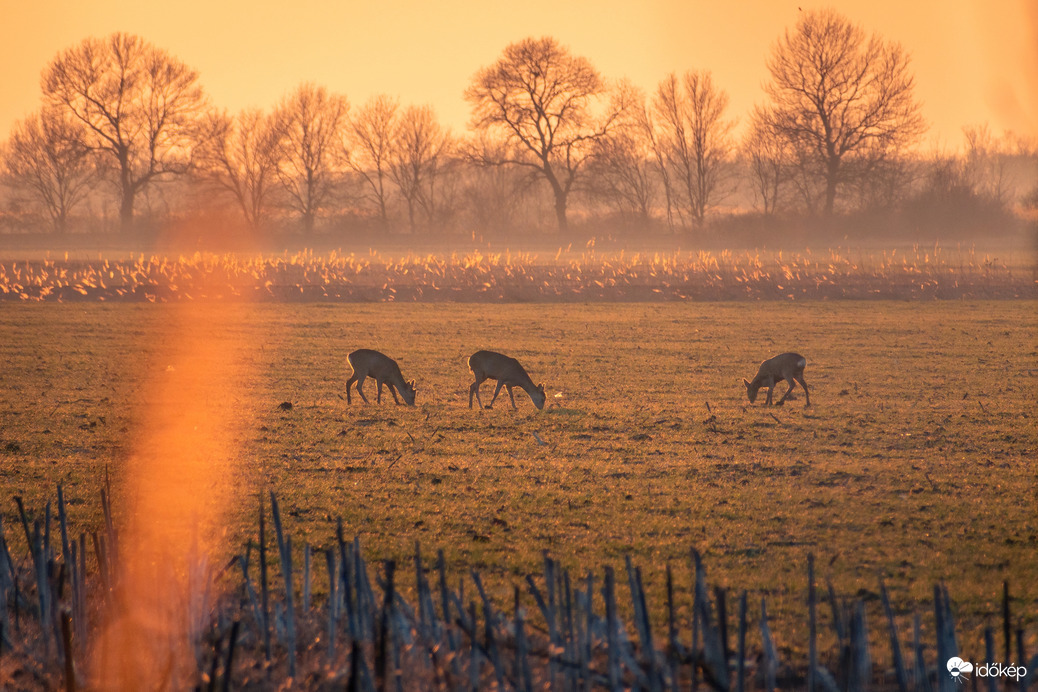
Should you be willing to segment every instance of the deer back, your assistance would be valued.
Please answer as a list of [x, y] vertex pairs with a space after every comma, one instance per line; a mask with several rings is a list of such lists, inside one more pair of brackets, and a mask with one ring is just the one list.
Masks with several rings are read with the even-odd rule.
[[474, 375], [496, 380], [515, 386], [534, 386], [532, 380], [521, 364], [516, 359], [497, 352], [481, 350], [469, 357], [469, 366]]

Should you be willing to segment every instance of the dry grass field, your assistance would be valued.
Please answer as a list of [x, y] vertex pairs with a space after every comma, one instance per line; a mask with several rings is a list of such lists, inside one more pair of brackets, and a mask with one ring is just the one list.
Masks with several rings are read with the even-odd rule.
[[[230, 458], [183, 482], [219, 488], [212, 520], [228, 557], [256, 538], [256, 496], [273, 489], [296, 545], [329, 546], [339, 517], [372, 558], [408, 562], [418, 540], [428, 556], [443, 547], [453, 573], [479, 569], [496, 596], [505, 601], [547, 551], [575, 574], [609, 565], [621, 569], [627, 553], [642, 567], [655, 623], [662, 625], [664, 565], [675, 565], [681, 602], [688, 600], [688, 550], [703, 551], [711, 582], [767, 596], [780, 651], [801, 653], [807, 642], [804, 604], [806, 554], [816, 554], [819, 585], [830, 581], [840, 595], [863, 597], [878, 626], [878, 576], [884, 577], [905, 630], [914, 608], [929, 622], [934, 583], [945, 583], [955, 603], [964, 651], [980, 651], [982, 628], [999, 623], [1003, 580], [1009, 581], [1016, 619], [1034, 636], [1038, 622], [1038, 433], [1034, 393], [1038, 387], [1038, 305], [1033, 301], [844, 302], [622, 304], [7, 304], [0, 312], [0, 515], [17, 550], [15, 495], [38, 513], [61, 482], [77, 527], [100, 527], [99, 491], [107, 468], [112, 477], [116, 515], [133, 506], [129, 458], [145, 433], [140, 412], [156, 395], [155, 379], [181, 366], [185, 330], [233, 347], [234, 368], [174, 404], [204, 411], [229, 440]], [[466, 356], [483, 347], [516, 355], [548, 393], [548, 405], [539, 413], [519, 389], [514, 413], [505, 396], [489, 411], [469, 410]], [[419, 382], [416, 408], [374, 403], [374, 383], [365, 385], [371, 404], [345, 405], [346, 355], [357, 347], [378, 348], [399, 361], [405, 377]], [[747, 403], [742, 382], [764, 357], [789, 349], [805, 354], [812, 406], [807, 409], [800, 391], [781, 408]]]

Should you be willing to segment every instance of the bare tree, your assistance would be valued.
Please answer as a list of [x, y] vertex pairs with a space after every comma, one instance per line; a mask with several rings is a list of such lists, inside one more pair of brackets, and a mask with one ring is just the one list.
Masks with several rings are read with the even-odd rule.
[[65, 110], [82, 125], [82, 143], [109, 158], [118, 177], [117, 184], [120, 196], [120, 215], [123, 231], [131, 230], [133, 223], [135, 198], [149, 186], [187, 170], [188, 154], [205, 100], [196, 72], [166, 52], [131, 34], [115, 33], [105, 39], [88, 38], [78, 46], [60, 53], [44, 71], [42, 78], [43, 94], [48, 104]]
[[279, 140], [276, 174], [287, 196], [289, 207], [300, 215], [305, 233], [312, 233], [318, 215], [330, 200], [333, 192], [337, 151], [346, 122], [349, 105], [345, 97], [330, 93], [323, 87], [305, 82], [283, 100], [273, 114], [275, 126], [280, 135]]
[[851, 183], [849, 190], [859, 210], [892, 210], [907, 199], [917, 183], [920, 166], [909, 157], [891, 152], [889, 156], [880, 157], [868, 160], [866, 168], [853, 171], [850, 177]]
[[233, 198], [240, 209], [248, 226], [255, 230], [261, 228], [270, 213], [272, 197], [277, 186], [278, 150], [281, 135], [274, 118], [265, 115], [257, 109], [248, 109], [232, 118], [224, 113], [212, 113], [206, 123], [201, 141], [195, 152], [195, 164], [202, 177], [219, 190]]
[[67, 230], [69, 217], [75, 207], [85, 199], [96, 180], [96, 173], [91, 150], [82, 143], [79, 124], [70, 120], [66, 112], [51, 107], [16, 124], [7, 143], [0, 151], [0, 180], [12, 188], [27, 192], [34, 201], [40, 204], [50, 218], [54, 232], [63, 233]]
[[780, 207], [787, 192], [789, 171], [791, 164], [790, 153], [786, 148], [785, 141], [770, 126], [772, 120], [765, 111], [757, 107], [751, 119], [750, 128], [743, 146], [744, 153], [749, 169], [749, 181], [755, 203], [763, 214], [770, 215], [776, 213]]
[[416, 232], [416, 210], [425, 210], [427, 218], [431, 218], [433, 209], [436, 176], [449, 144], [449, 136], [439, 124], [431, 106], [410, 106], [402, 112], [395, 130], [391, 148], [390, 175], [407, 203], [409, 226], [412, 233]]
[[469, 216], [468, 222], [473, 228], [473, 240], [478, 232], [507, 232], [517, 228], [530, 199], [536, 173], [527, 168], [512, 166], [487, 166], [484, 162], [507, 160], [515, 155], [500, 138], [490, 137], [484, 130], [458, 147], [461, 151], [463, 186], [463, 196], [466, 203], [465, 208]]
[[1008, 163], [1011, 158], [1009, 137], [1004, 135], [1000, 142], [986, 124], [964, 127], [963, 132], [966, 143], [966, 153], [964, 165], [964, 172], [972, 187], [979, 193], [996, 201], [1001, 205], [1008, 207], [1012, 196], [1011, 190], [1015, 187], [1013, 177], [1009, 169]]
[[715, 86], [709, 71], [688, 71], [680, 79], [673, 73], [660, 83], [652, 102], [657, 142], [663, 162], [675, 184], [673, 189], [681, 194], [685, 213], [693, 226], [701, 226], [709, 209], [719, 203], [728, 192], [725, 186], [728, 161], [732, 150], [731, 131], [735, 122], [725, 119], [724, 112], [728, 104], [728, 94]]
[[909, 68], [910, 57], [899, 44], [885, 41], [877, 35], [866, 38], [864, 30], [834, 11], [828, 9], [805, 12], [792, 31], [788, 30], [773, 48], [767, 64], [771, 80], [764, 86], [771, 103], [763, 112], [770, 118], [769, 126], [796, 149], [802, 174], [819, 180], [822, 191], [821, 207], [825, 215], [832, 215], [840, 186], [847, 182], [855, 171], [868, 171], [870, 162], [881, 159], [914, 143], [926, 129], [914, 94], [914, 80]]
[[425, 202], [423, 208], [431, 228], [442, 231], [450, 229], [457, 221], [463, 209], [463, 196], [466, 178], [466, 163], [459, 153], [459, 142], [448, 133], [448, 139], [433, 173], [429, 178], [428, 191], [424, 198]]
[[397, 125], [399, 106], [397, 101], [385, 95], [378, 95], [369, 100], [349, 122], [344, 148], [346, 162], [360, 177], [368, 190], [368, 198], [375, 207], [383, 229], [389, 228], [387, 183], [389, 179], [391, 151], [395, 129]]
[[472, 126], [478, 131], [498, 134], [506, 140], [509, 157], [483, 161], [492, 165], [508, 164], [531, 168], [550, 185], [554, 198], [555, 213], [559, 230], [566, 231], [568, 197], [596, 141], [608, 133], [627, 106], [622, 97], [611, 99], [601, 116], [595, 117], [592, 108], [609, 95], [605, 83], [587, 59], [572, 55], [552, 37], [529, 38], [507, 46], [502, 57], [494, 64], [478, 71], [465, 95], [473, 108]]
[[674, 220], [675, 194], [674, 184], [668, 164], [664, 144], [661, 139], [660, 134], [661, 130], [657, 125], [655, 115], [645, 102], [644, 97], [639, 97], [636, 104], [632, 109], [632, 120], [640, 131], [650, 153], [664, 192], [665, 214], [668, 229], [673, 231], [675, 227]]
[[649, 157], [649, 148], [646, 143], [645, 130], [635, 125], [615, 129], [610, 135], [597, 141], [588, 172], [590, 194], [608, 203], [626, 221], [636, 221], [644, 225], [650, 221], [659, 185], [654, 163]]

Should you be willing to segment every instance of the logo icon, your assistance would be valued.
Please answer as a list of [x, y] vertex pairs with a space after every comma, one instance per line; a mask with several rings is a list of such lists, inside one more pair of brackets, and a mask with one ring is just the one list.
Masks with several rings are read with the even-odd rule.
[[974, 668], [973, 664], [958, 657], [952, 657], [947, 662], [946, 666], [950, 676], [961, 684], [964, 684], [964, 681], [969, 679], [967, 674], [973, 672]]

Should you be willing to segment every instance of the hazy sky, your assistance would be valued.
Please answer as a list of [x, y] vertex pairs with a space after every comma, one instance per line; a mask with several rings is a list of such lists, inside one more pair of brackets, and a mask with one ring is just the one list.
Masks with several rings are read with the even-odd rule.
[[806, 0], [531, 0], [505, 3], [493, 0], [385, 0], [363, 4], [354, 0], [183, 0], [157, 3], [146, 0], [0, 0], [0, 138], [5, 138], [12, 125], [38, 107], [40, 72], [57, 53], [89, 36], [103, 36], [117, 30], [136, 33], [197, 69], [214, 105], [234, 111], [250, 106], [268, 108], [302, 81], [313, 81], [343, 94], [356, 106], [377, 92], [398, 96], [402, 103], [432, 104], [444, 123], [463, 130], [470, 115], [462, 94], [475, 70], [495, 60], [507, 44], [528, 36], [554, 35], [574, 52], [586, 57], [608, 78], [626, 77], [649, 92], [670, 71], [707, 68], [731, 97], [730, 115], [745, 121], [753, 104], [762, 100], [761, 84], [766, 78], [765, 59], [777, 38], [796, 22], [798, 11], [830, 5], [866, 28], [903, 44], [912, 53], [919, 97], [931, 126], [930, 143], [959, 146], [962, 126], [987, 122], [996, 133], [1006, 129], [1038, 137], [1038, 0], [879, 0], [818, 3]]

